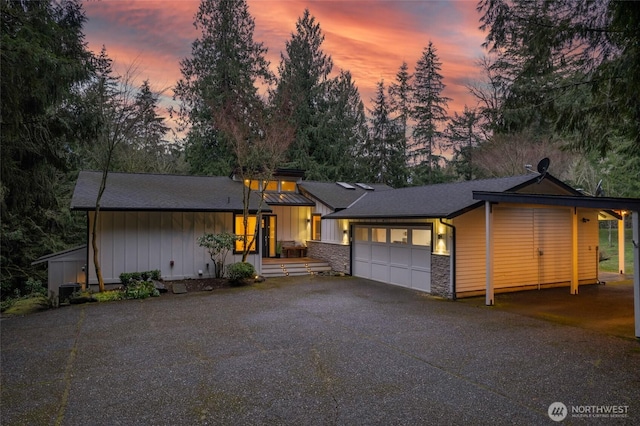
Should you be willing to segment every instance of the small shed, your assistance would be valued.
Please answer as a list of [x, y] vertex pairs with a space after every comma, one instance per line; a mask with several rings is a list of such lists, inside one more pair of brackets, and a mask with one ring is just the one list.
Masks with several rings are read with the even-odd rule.
[[87, 245], [82, 245], [73, 248], [44, 256], [41, 257], [31, 264], [34, 265], [47, 262], [48, 276], [47, 282], [48, 292], [48, 296], [54, 300], [58, 300], [60, 285], [79, 284], [85, 283], [85, 276], [87, 249]]

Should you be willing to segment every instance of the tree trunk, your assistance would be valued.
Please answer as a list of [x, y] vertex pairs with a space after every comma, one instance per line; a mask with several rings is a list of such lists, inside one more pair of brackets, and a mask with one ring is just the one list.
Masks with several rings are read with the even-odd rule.
[[[97, 244], [97, 226], [99, 218], [99, 206], [95, 212], [93, 225], [92, 228], [92, 238], [93, 258], [95, 270], [98, 281], [99, 287], [99, 291], [102, 292], [105, 290], [104, 283], [99, 258], [99, 250]], [[88, 282], [88, 276], [86, 281]]]

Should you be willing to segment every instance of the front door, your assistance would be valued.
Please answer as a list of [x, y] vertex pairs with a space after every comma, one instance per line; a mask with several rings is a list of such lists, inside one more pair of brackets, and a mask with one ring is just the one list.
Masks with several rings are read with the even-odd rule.
[[275, 257], [276, 251], [276, 245], [277, 241], [276, 234], [277, 226], [276, 215], [262, 215], [262, 234], [263, 238], [262, 243], [262, 257], [268, 258], [269, 257]]

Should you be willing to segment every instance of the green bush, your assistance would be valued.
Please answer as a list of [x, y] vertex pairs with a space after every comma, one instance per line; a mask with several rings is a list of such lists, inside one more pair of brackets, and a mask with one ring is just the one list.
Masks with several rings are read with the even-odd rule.
[[103, 302], [114, 301], [122, 300], [124, 297], [122, 290], [110, 290], [93, 294], [93, 298], [99, 302]]
[[153, 283], [149, 281], [130, 281], [123, 291], [123, 297], [126, 299], [143, 299], [147, 298], [151, 296], [156, 297], [160, 295], [159, 291], [155, 287]]
[[155, 280], [160, 280], [161, 276], [160, 275], [160, 270], [150, 270], [152, 271], [135, 272], [125, 273], [121, 273], [119, 276], [121, 283], [125, 286], [129, 285], [130, 282], [135, 281], [146, 281], [150, 279]]
[[232, 264], [228, 267], [228, 272], [230, 283], [233, 285], [244, 285], [248, 283], [248, 279], [255, 277], [255, 270], [252, 264], [245, 262], [240, 262]]

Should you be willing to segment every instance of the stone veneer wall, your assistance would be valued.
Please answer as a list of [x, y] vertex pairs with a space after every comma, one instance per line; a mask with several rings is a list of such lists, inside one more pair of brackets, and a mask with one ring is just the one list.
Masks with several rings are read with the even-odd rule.
[[453, 295], [451, 285], [450, 265], [451, 257], [447, 256], [432, 254], [431, 259], [431, 294], [449, 299], [453, 299]]
[[307, 256], [328, 262], [333, 271], [338, 272], [343, 272], [349, 274], [351, 270], [350, 265], [350, 245], [335, 244], [316, 241], [307, 241]]

